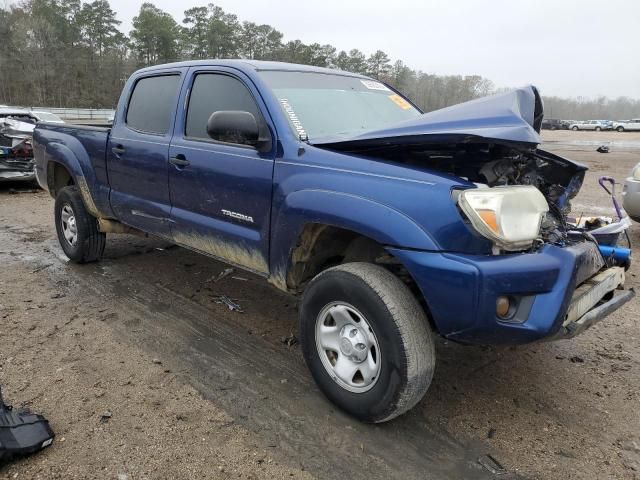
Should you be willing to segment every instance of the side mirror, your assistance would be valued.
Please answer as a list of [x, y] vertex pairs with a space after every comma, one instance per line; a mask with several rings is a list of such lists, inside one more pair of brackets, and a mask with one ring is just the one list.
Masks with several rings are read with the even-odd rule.
[[210, 116], [207, 123], [207, 134], [214, 140], [222, 142], [248, 145], [256, 147], [259, 151], [264, 151], [266, 147], [271, 148], [271, 139], [265, 140], [260, 138], [260, 130], [256, 119], [252, 113], [244, 111], [217, 111]]

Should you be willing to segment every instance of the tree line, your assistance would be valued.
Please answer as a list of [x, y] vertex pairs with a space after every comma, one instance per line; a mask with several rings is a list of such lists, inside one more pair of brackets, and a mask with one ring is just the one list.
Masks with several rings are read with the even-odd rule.
[[[426, 112], [496, 92], [492, 81], [477, 75], [438, 75], [412, 69], [399, 60], [394, 61], [382, 50], [367, 54], [357, 49], [341, 52], [329, 44], [306, 44], [299, 40], [285, 41], [282, 33], [269, 25], [245, 21], [213, 4], [187, 9], [179, 24], [174, 18], [151, 3], [143, 3], [128, 36], [120, 30], [120, 22], [107, 0], [84, 2], [77, 0], [25, 0], [19, 4], [0, 8], [0, 103], [14, 105], [33, 105], [51, 107], [111, 108], [115, 106], [124, 82], [133, 71], [140, 67], [179, 60], [214, 58], [239, 58], [282, 61], [334, 68], [365, 74], [384, 81], [398, 89]], [[640, 100], [625, 98], [570, 99], [546, 96], [547, 117], [577, 119], [640, 117]]]

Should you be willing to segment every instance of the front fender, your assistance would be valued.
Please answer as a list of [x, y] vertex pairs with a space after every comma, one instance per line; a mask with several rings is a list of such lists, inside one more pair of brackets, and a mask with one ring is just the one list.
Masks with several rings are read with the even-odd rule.
[[412, 218], [392, 207], [364, 197], [341, 192], [317, 189], [308, 189], [292, 192], [283, 199], [272, 223], [271, 271], [275, 282], [283, 281], [290, 266], [291, 254], [304, 227], [308, 224], [324, 224], [349, 230], [369, 238], [384, 246], [400, 246], [404, 248], [428, 251], [436, 251], [440, 249], [428, 232], [415, 222]]

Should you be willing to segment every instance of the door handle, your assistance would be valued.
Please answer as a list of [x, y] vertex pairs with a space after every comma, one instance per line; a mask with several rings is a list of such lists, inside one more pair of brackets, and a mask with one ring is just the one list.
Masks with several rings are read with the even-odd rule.
[[125, 153], [125, 150], [123, 146], [119, 144], [113, 147], [112, 148], [112, 152], [116, 155], [121, 155]]
[[190, 165], [190, 163], [183, 154], [179, 154], [169, 158], [169, 162], [174, 165], [181, 167], [185, 167]]

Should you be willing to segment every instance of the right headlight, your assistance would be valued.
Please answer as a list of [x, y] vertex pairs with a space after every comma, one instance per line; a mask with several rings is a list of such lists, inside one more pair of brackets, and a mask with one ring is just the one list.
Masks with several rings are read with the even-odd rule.
[[515, 186], [471, 189], [462, 191], [458, 198], [458, 204], [473, 226], [480, 234], [489, 239], [497, 246], [504, 250], [514, 251], [528, 248], [539, 235], [540, 227], [544, 215], [549, 209], [546, 199], [536, 187], [524, 186]]

